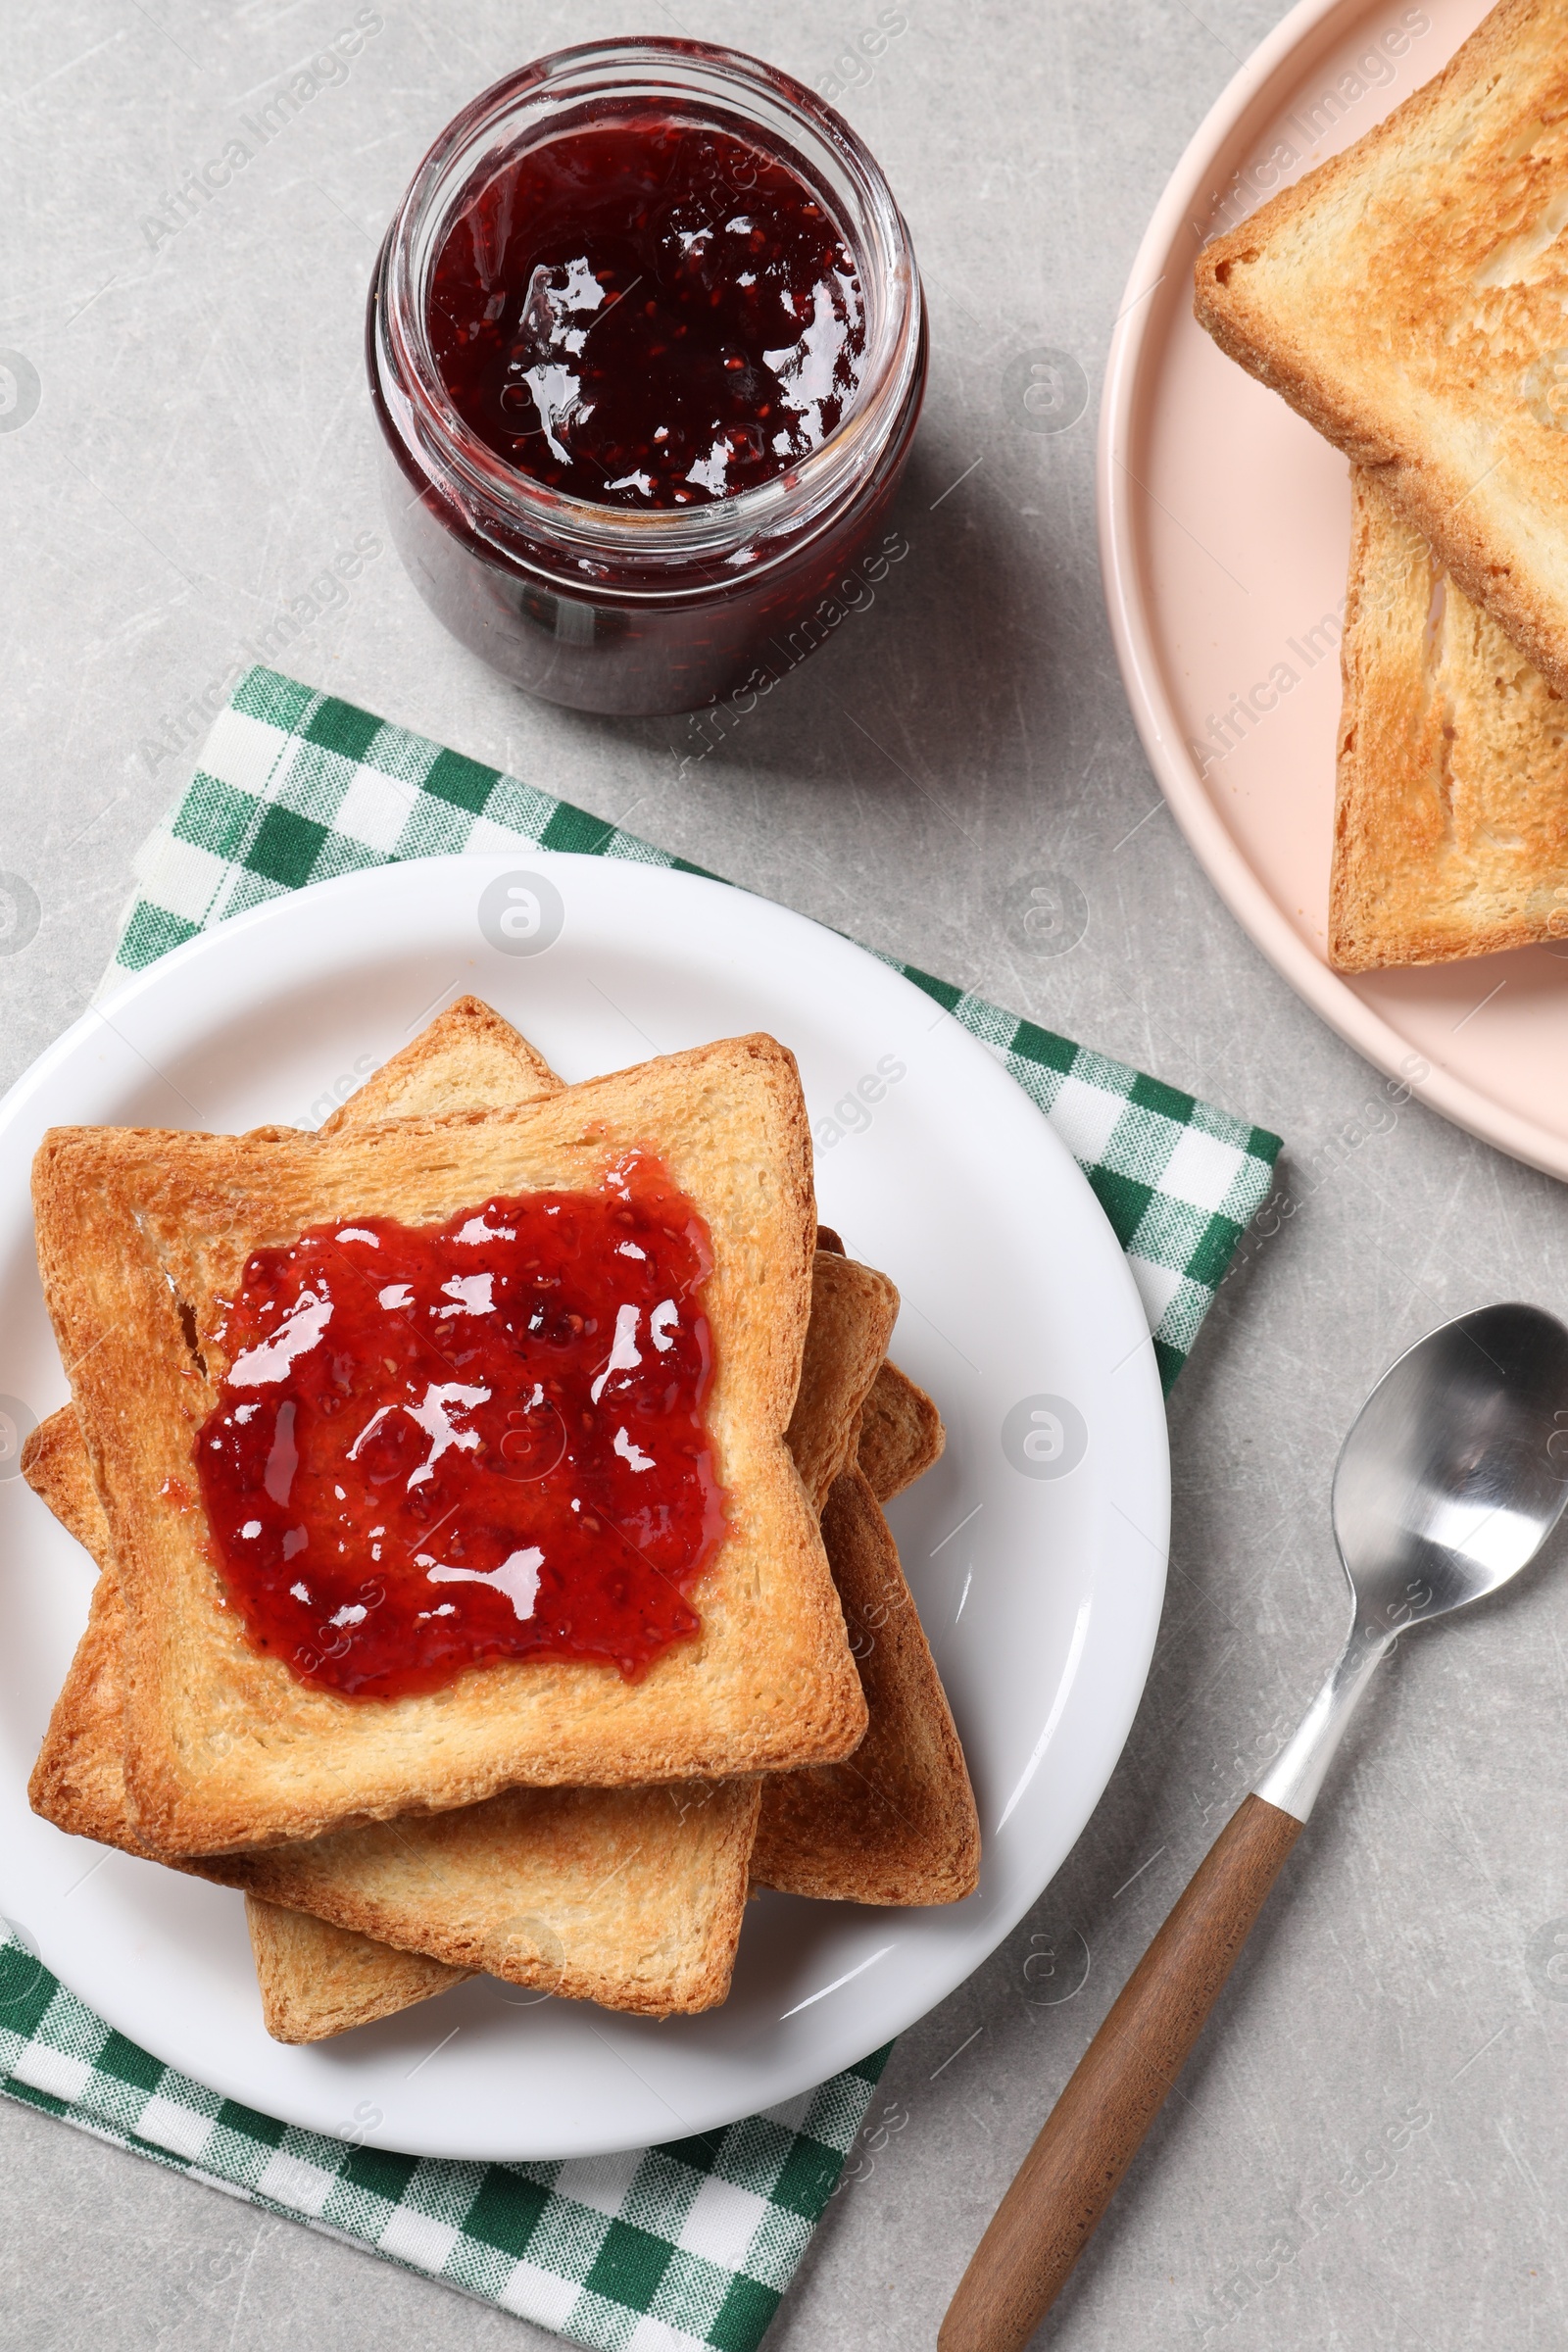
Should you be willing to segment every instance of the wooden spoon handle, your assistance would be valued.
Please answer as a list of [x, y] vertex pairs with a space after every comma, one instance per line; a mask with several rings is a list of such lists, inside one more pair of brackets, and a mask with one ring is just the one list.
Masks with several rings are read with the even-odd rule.
[[938, 2336], [940, 2352], [1016, 2352], [1026, 2341], [1061, 2288], [1183, 2066], [1302, 1825], [1293, 1815], [1250, 1794], [1219, 1836], [1107, 2015], [1009, 2187], [963, 2277]]

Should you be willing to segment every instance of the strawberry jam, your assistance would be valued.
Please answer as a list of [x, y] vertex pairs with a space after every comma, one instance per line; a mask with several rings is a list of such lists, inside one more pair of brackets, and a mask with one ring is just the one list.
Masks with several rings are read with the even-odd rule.
[[483, 1662], [538, 1656], [606, 1660], [630, 1679], [701, 1624], [689, 1595], [725, 1534], [724, 1505], [704, 1418], [713, 1352], [700, 1293], [712, 1264], [705, 1224], [655, 1158], [631, 1152], [608, 1171], [603, 1191], [496, 1198], [431, 1228], [366, 1216], [311, 1228], [290, 1246], [256, 1250], [218, 1332], [229, 1368], [194, 1448], [201, 1490], [228, 1598], [257, 1647], [285, 1659], [301, 1679], [350, 1696], [384, 1699], [435, 1689]]
[[743, 716], [866, 598], [858, 561], [883, 533], [920, 415], [928, 350], [923, 297], [909, 234], [885, 176], [852, 127], [812, 90], [760, 60], [693, 39], [641, 36], [581, 43], [535, 60], [472, 98], [435, 139], [394, 214], [368, 288], [366, 351], [390, 535], [416, 588], [446, 628], [511, 681], [566, 707], [626, 714], [694, 710], [731, 695]]
[[582, 500], [639, 508], [684, 506], [720, 499], [779, 475], [816, 450], [837, 427], [858, 389], [866, 342], [861, 288], [846, 234], [789, 161], [722, 128], [650, 109], [557, 136], [501, 166], [456, 217], [435, 263], [428, 299], [431, 352], [458, 413], [489, 449], [541, 483]]
[[732, 693], [743, 711], [781, 681], [866, 590], [855, 566], [886, 527], [926, 384], [926, 316], [909, 232], [876, 159], [814, 90], [737, 49], [642, 34], [556, 50], [481, 92], [440, 132], [394, 213], [369, 288], [364, 352], [383, 448], [383, 497], [396, 550], [437, 619], [506, 678], [577, 710], [695, 710]]

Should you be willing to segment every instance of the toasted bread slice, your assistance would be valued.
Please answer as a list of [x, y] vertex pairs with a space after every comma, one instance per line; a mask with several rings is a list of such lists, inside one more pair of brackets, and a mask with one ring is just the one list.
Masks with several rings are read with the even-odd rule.
[[1485, 609], [1558, 691], [1568, 694], [1568, 0], [1503, 0], [1441, 73], [1360, 140], [1207, 246], [1197, 264], [1197, 316], [1225, 351], [1277, 391], [1355, 462], [1375, 469], [1396, 511], [1427, 538], [1454, 584]]
[[[741, 1923], [760, 1789], [755, 1780], [674, 1788], [517, 1790], [464, 1809], [249, 1854], [180, 1857], [175, 1868], [318, 1915], [348, 1935], [328, 1985], [292, 1974], [291, 1954], [312, 1966], [335, 1946], [272, 1937], [256, 1951], [266, 2013], [288, 2021], [287, 2040], [318, 2038], [426, 1996], [475, 1970], [605, 2006], [656, 2015], [708, 2007], [725, 1997]], [[33, 1808], [62, 1829], [153, 1860], [127, 1807], [122, 1760], [124, 1614], [105, 1519], [70, 1407], [35, 1431], [23, 1460], [27, 1481], [100, 1563], [88, 1620], [28, 1787]], [[411, 1952], [446, 1963], [445, 1978], [406, 1965]], [[389, 1951], [383, 1982], [377, 1982], [372, 1935]]]
[[222, 1858], [226, 1882], [404, 1951], [416, 1950], [457, 1968], [616, 2009], [655, 2016], [701, 2011], [722, 2001], [728, 1990], [744, 1908], [760, 1790], [757, 1780], [623, 1788], [515, 1788], [474, 1806], [411, 1822], [379, 1822], [291, 1845]]
[[[882, 1361], [863, 1402], [855, 1451], [858, 1464], [866, 1477], [879, 1503], [903, 1492], [938, 1460], [945, 1446], [945, 1429], [933, 1399], [890, 1360]], [[818, 1252], [829, 1252], [841, 1258], [848, 1254], [838, 1232], [819, 1224], [817, 1234]], [[820, 1509], [828, 1488], [824, 1487], [816, 1497]], [[834, 1468], [834, 1476], [847, 1465], [847, 1457]]]
[[[782, 1438], [795, 1397], [809, 1301], [812, 1243], [808, 1134], [792, 1058], [770, 1039], [754, 1037], [672, 1056], [508, 1112], [393, 1124], [319, 1141], [271, 1132], [256, 1140], [84, 1129], [54, 1133], [39, 1150], [35, 1188], [41, 1266], [109, 1524], [126, 1603], [126, 1782], [140, 1837], [171, 1857], [314, 1835], [348, 1822], [468, 1803], [506, 1785], [618, 1785], [771, 1769], [850, 1752], [864, 1730], [864, 1706], [815, 1523]], [[213, 1370], [224, 1369], [215, 1305], [259, 1242], [355, 1212], [430, 1220], [500, 1192], [592, 1187], [614, 1152], [650, 1143], [708, 1221], [715, 1262], [704, 1294], [717, 1359], [708, 1420], [729, 1507], [729, 1533], [695, 1595], [704, 1624], [634, 1683], [575, 1660], [486, 1665], [436, 1693], [368, 1707], [300, 1682], [287, 1667], [253, 1650], [220, 1609], [198, 1512], [179, 1501], [191, 1435], [217, 1393], [186, 1342], [179, 1306], [188, 1301]]]
[[1356, 468], [1347, 623], [1342, 649], [1344, 680], [1329, 931], [1329, 959], [1342, 971], [1361, 971], [1484, 955], [1568, 934], [1568, 704], [1528, 663], [1494, 620], [1455, 587], [1424, 540], [1394, 510], [1378, 477]]
[[752, 1866], [753, 1883], [808, 1896], [883, 1904], [925, 1905], [960, 1901], [978, 1882], [980, 1834], [973, 1794], [956, 1727], [888, 1527], [864, 1474], [854, 1467], [835, 1482], [823, 1517], [824, 1536], [855, 1644], [868, 1705], [869, 1730], [853, 1758], [766, 1780]]
[[884, 1362], [899, 1307], [898, 1291], [887, 1277], [850, 1257], [818, 1249], [814, 1259], [811, 1305], [801, 1381], [786, 1438], [814, 1510], [820, 1514], [832, 1486], [856, 1450], [862, 1413]]
[[856, 1459], [879, 1503], [892, 1499], [932, 1466], [945, 1449], [945, 1431], [938, 1408], [927, 1393], [890, 1360], [881, 1365], [862, 1411]]
[[461, 1109], [514, 1107], [563, 1093], [566, 1086], [526, 1039], [483, 1001], [470, 995], [462, 997], [429, 1023], [412, 1043], [375, 1071], [317, 1132], [319, 1140], [387, 1120], [443, 1117]]
[[472, 1973], [416, 1953], [396, 1951], [366, 1936], [336, 1928], [302, 1911], [284, 1909], [247, 1894], [245, 1908], [268, 2034], [280, 2042], [302, 2044], [324, 2039], [375, 2021], [455, 1986]]

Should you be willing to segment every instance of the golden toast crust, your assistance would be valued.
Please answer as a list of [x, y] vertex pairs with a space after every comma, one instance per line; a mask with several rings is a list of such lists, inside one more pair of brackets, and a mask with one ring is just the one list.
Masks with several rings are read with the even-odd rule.
[[889, 1359], [881, 1365], [862, 1411], [856, 1460], [880, 1504], [891, 1499], [932, 1467], [945, 1448], [946, 1435], [939, 1411], [930, 1396]]
[[455, 1986], [471, 1974], [416, 1953], [400, 1952], [297, 1910], [286, 1910], [247, 1894], [244, 1907], [256, 1967], [266, 2031], [275, 2039], [292, 2045], [316, 2042], [375, 2021]]
[[[564, 1092], [564, 1084], [527, 1040], [482, 1000], [464, 995], [426, 1026], [413, 1042], [374, 1072], [316, 1132], [322, 1140], [380, 1121], [445, 1116], [458, 1107], [516, 1106]], [[455, 1062], [460, 1064], [462, 1104], [454, 1102]]]
[[[945, 1430], [935, 1401], [884, 1354], [862, 1401], [853, 1453], [879, 1502], [890, 1500], [932, 1466], [945, 1448]], [[842, 1238], [833, 1229], [818, 1225], [818, 1265], [824, 1252], [840, 1258], [848, 1256]], [[820, 1511], [833, 1478], [818, 1486], [807, 1472], [798, 1447], [796, 1457]], [[848, 1465], [848, 1454], [842, 1460], [831, 1456], [834, 1478]], [[791, 1436], [802, 1416], [799, 1398]], [[819, 1301], [813, 1290], [813, 1329]], [[812, 1342], [808, 1332], [807, 1361], [809, 1366]], [[898, 1303], [896, 1290], [892, 1296], [895, 1321]]]
[[898, 1313], [899, 1295], [889, 1278], [854, 1259], [819, 1249], [813, 1263], [811, 1308], [798, 1391], [786, 1438], [814, 1512], [820, 1513], [832, 1485], [855, 1453], [863, 1410], [881, 1370]]
[[864, 1475], [853, 1468], [835, 1483], [823, 1516], [824, 1533], [868, 1701], [869, 1729], [855, 1756], [833, 1765], [770, 1777], [765, 1783], [751, 1874], [756, 1884], [810, 1897], [902, 1905], [947, 1904], [966, 1897], [978, 1882], [981, 1838], [973, 1794], [956, 1730], [887, 1524]]

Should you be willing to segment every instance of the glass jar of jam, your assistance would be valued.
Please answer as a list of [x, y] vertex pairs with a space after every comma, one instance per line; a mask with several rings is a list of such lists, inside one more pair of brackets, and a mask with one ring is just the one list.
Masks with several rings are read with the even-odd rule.
[[539, 60], [478, 97], [440, 134], [394, 217], [371, 281], [367, 364], [385, 446], [388, 523], [413, 580], [445, 626], [501, 672], [537, 696], [581, 709], [623, 713], [680, 712], [783, 675], [822, 634], [803, 626], [884, 518], [909, 449], [924, 387], [927, 329], [910, 237], [880, 171], [847, 122], [800, 82], [747, 56], [704, 43], [647, 38], [586, 44]]

